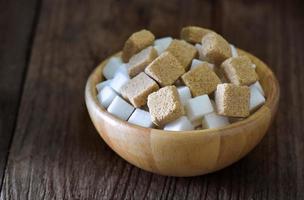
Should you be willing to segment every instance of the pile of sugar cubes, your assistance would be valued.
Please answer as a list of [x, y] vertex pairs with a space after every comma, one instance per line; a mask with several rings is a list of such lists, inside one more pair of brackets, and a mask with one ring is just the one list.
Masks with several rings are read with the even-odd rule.
[[255, 70], [256, 65], [247, 57], [239, 54], [235, 47], [227, 42], [223, 37], [211, 30], [194, 26], [188, 26], [181, 30], [181, 39], [175, 39], [168, 37], [157, 39], [149, 30], [143, 30], [133, 33], [127, 40], [124, 45], [121, 56], [110, 57], [103, 70], [104, 81], [96, 85], [98, 92], [97, 98], [100, 103], [108, 112], [121, 119], [140, 126], [175, 131], [179, 131], [214, 128], [218, 128], [243, 119], [247, 117], [265, 103], [265, 95], [257, 74]]

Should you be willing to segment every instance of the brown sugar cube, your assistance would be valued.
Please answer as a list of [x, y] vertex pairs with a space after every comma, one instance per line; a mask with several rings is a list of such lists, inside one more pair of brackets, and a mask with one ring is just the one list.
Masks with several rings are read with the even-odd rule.
[[137, 54], [134, 55], [130, 58], [129, 63], [128, 73], [130, 77], [134, 77], [135, 76], [141, 72], [143, 72], [146, 66], [152, 62], [158, 55], [157, 50], [156, 52], [155, 48], [150, 46], [151, 47], [146, 48], [142, 50]]
[[127, 84], [122, 87], [121, 92], [122, 96], [126, 99], [127, 99], [131, 102], [133, 106], [138, 108], [146, 104], [148, 95], [153, 92], [157, 91], [159, 88], [158, 84], [152, 79], [143, 72], [142, 72], [130, 80]]
[[240, 56], [236, 57], [232, 57], [226, 60], [222, 63], [221, 68], [223, 69], [226, 76], [229, 80], [232, 83], [238, 85], [249, 85], [257, 81], [258, 80], [258, 76], [255, 70], [252, 66], [252, 62], [251, 61], [248, 57], [244, 56]]
[[250, 91], [250, 90], [248, 86], [239, 86], [232, 84], [225, 83], [223, 84], [219, 84], [217, 87], [215, 94], [215, 99], [217, 111], [218, 114], [226, 116], [235, 117], [247, 117], [249, 114]]
[[192, 45], [188, 43], [183, 40], [175, 40], [177, 39], [173, 40], [169, 46], [166, 51], [170, 52], [173, 56], [175, 56], [184, 68], [185, 69], [187, 69], [193, 58], [195, 58], [197, 54], [197, 49]]
[[195, 68], [189, 71], [182, 76], [182, 79], [186, 86], [188, 86], [193, 96], [198, 96], [211, 93], [216, 89], [217, 85], [221, 83], [220, 79], [219, 78], [215, 73], [214, 71], [210, 69], [207, 63], [204, 63], [200, 64]]
[[156, 124], [156, 125], [161, 126], [176, 119], [180, 117], [184, 114], [183, 106], [180, 100], [178, 92], [176, 87], [174, 86], [167, 86], [165, 87], [160, 89], [156, 92], [151, 93], [148, 97], [148, 100], [147, 105], [148, 105], [152, 121]]
[[162, 86], [166, 86], [171, 85], [186, 71], [184, 69], [179, 62], [172, 54], [168, 52], [164, 52], [151, 63], [146, 67], [145, 72], [147, 74], [155, 80]]
[[211, 63], [213, 63], [217, 65], [220, 65], [223, 61], [232, 56], [231, 54], [231, 50], [228, 42], [221, 36], [220, 35], [213, 32], [206, 34], [202, 39], [202, 46], [200, 54], [205, 60]]
[[204, 36], [208, 33], [213, 32], [211, 30], [196, 26], [186, 26], [188, 27], [183, 27], [180, 34], [181, 38], [182, 39], [188, 42], [193, 43], [201, 43], [203, 36]]
[[124, 62], [128, 62], [131, 57], [143, 49], [153, 44], [155, 37], [150, 31], [143, 29], [143, 30], [133, 33], [128, 39], [125, 43], [123, 49], [122, 54], [122, 58]]

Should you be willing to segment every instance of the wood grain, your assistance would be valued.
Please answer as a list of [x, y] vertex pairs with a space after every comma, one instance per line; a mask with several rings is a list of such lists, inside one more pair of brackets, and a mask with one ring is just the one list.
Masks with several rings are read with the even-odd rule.
[[[304, 120], [303, 91], [299, 86], [304, 84], [303, 58], [304, 8], [303, 2], [299, 0], [287, 1], [250, 1], [244, 0], [218, 1], [179, 1], [175, 0], [155, 1], [134, 0], [130, 1], [90, 0], [82, 1], [60, 0], [43, 0], [34, 41], [19, 112], [1, 194], [1, 199], [163, 199], [303, 199], [304, 177], [304, 136], [301, 124]], [[271, 66], [278, 78], [281, 86], [281, 101], [276, 119], [267, 135], [253, 152], [237, 163], [216, 173], [192, 178], [177, 178], [160, 176], [145, 172], [127, 163], [117, 156], [99, 137], [89, 119], [84, 106], [83, 95], [85, 81], [89, 74], [99, 62], [111, 54], [120, 50], [123, 42], [129, 34], [144, 27], [148, 28], [159, 36], [169, 35], [177, 36], [181, 26], [194, 24], [215, 29], [224, 35], [227, 39], [241, 48], [251, 52]], [[9, 21], [9, 16], [1, 19]], [[7, 75], [13, 80], [15, 75]]]
[[8, 1], [0, 1], [0, 12], [1, 14], [0, 21], [0, 89], [1, 93], [0, 98], [0, 178], [1, 176], [0, 189], [2, 184], [2, 179], [4, 172], [10, 145], [15, 128], [16, 121], [24, 80], [25, 75], [31, 48], [31, 43], [34, 33], [36, 23], [35, 18], [39, 10], [39, 6], [36, 0], [30, 0], [26, 2]]
[[[270, 132], [266, 136], [261, 145], [249, 156], [244, 159], [242, 171], [232, 178], [238, 182], [242, 181], [242, 186], [237, 185], [229, 189], [239, 191], [240, 199], [246, 199], [248, 196], [257, 199], [303, 199], [304, 197], [298, 188], [303, 188], [304, 184], [303, 177], [303, 171], [304, 163], [299, 153], [303, 153], [303, 145], [298, 146], [304, 138], [299, 128], [300, 124], [298, 120], [303, 119], [303, 114], [304, 106], [299, 103], [303, 98], [302, 92], [295, 91], [295, 84], [303, 84], [303, 68], [296, 66], [294, 59], [298, 62], [304, 62], [297, 52], [302, 50], [296, 43], [303, 42], [303, 38], [296, 36], [304, 31], [303, 20], [303, 12], [304, 4], [299, 1], [230, 1], [222, 3], [222, 9], [223, 17], [221, 21], [222, 26], [221, 30], [228, 40], [240, 47], [246, 47], [247, 50], [255, 54], [270, 65], [277, 76], [281, 86], [281, 97], [279, 110], [277, 118]], [[259, 165], [256, 163], [250, 162], [250, 158], [255, 158], [264, 161]], [[296, 113], [297, 117], [287, 116]], [[242, 35], [242, 40], [239, 39], [239, 35]], [[297, 75], [294, 73], [297, 68]], [[234, 22], [238, 19], [238, 23]], [[293, 147], [297, 146], [297, 150]]]

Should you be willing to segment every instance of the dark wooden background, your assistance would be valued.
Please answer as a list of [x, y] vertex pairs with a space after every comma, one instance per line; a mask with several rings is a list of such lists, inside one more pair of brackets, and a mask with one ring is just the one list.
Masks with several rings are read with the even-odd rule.
[[[163, 0], [151, 1], [135, 0], [129, 1], [115, 0], [0, 0], [0, 153], [1, 199], [175, 199], [304, 199], [304, 133], [303, 128], [304, 116], [304, 4], [302, 0], [287, 1], [245, 0], [208, 1], [194, 0]], [[167, 35], [178, 36], [181, 27], [192, 24], [211, 28], [222, 34], [232, 43], [256, 55], [269, 64], [277, 76], [281, 86], [281, 99], [276, 119], [262, 142], [247, 156], [237, 163], [221, 171], [200, 177], [186, 178], [165, 177], [149, 173], [132, 166], [120, 158], [104, 143], [95, 130], [89, 118], [84, 102], [84, 88], [86, 80], [90, 73], [101, 60], [122, 48], [123, 43], [131, 33], [142, 28], [148, 28], [159, 37]]]

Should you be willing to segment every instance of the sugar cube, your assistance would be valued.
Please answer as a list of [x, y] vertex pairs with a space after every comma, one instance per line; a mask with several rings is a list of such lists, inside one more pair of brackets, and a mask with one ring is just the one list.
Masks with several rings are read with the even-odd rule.
[[191, 63], [191, 69], [192, 69], [196, 66], [203, 63], [204, 62], [198, 59], [193, 59]]
[[231, 57], [231, 50], [228, 42], [221, 36], [220, 35], [213, 32], [206, 34], [202, 39], [202, 47], [201, 52], [202, 56], [205, 60], [206, 61], [219, 65], [220, 64], [225, 60], [230, 57]]
[[128, 74], [129, 72], [130, 77], [134, 77], [135, 76], [141, 72], [145, 71], [144, 70], [147, 66], [149, 64], [158, 56], [157, 52], [154, 47], [151, 47], [151, 46], [142, 50], [138, 53], [132, 56], [129, 61]]
[[127, 120], [130, 116], [134, 110], [135, 108], [128, 103], [120, 97], [118, 96], [117, 95], [109, 106], [107, 110], [110, 113], [119, 118], [123, 120]]
[[261, 93], [257, 87], [250, 87], [250, 111], [254, 111], [255, 110], [265, 103], [265, 98]]
[[172, 41], [173, 40], [172, 37], [165, 37], [157, 39], [154, 42], [154, 46], [158, 53], [158, 55], [159, 55], [165, 51], [168, 47]]
[[232, 83], [236, 85], [249, 85], [257, 81], [258, 80], [258, 76], [254, 68], [251, 67], [252, 63], [250, 59], [246, 56], [239, 56], [237, 57], [232, 57], [226, 60], [221, 64], [221, 68], [224, 70], [226, 76], [229, 80]]
[[184, 114], [184, 111], [182, 103], [181, 103], [177, 89], [175, 86], [167, 86], [162, 88], [155, 92], [151, 93], [148, 97], [148, 102], [147, 102], [153, 123], [159, 126], [161, 126], [165, 124], [175, 120]]
[[230, 44], [231, 51], [232, 57], [237, 57], [238, 55], [238, 53], [236, 47], [234, 45]]
[[115, 91], [110, 87], [108, 86], [104, 86], [98, 94], [97, 96], [98, 100], [102, 106], [103, 105], [106, 109], [108, 107], [113, 100], [117, 95]]
[[108, 79], [110, 80], [106, 80], [101, 82], [96, 85], [96, 90], [97, 88], [98, 94], [105, 86], [109, 86], [109, 85], [112, 79]]
[[122, 55], [122, 59], [124, 62], [128, 62], [131, 57], [135, 54], [139, 52], [143, 49], [153, 44], [155, 37], [150, 31], [143, 29], [143, 30], [133, 33], [128, 39], [125, 43], [123, 48]]
[[193, 59], [191, 65], [190, 70], [194, 69], [201, 64], [206, 64], [210, 69], [214, 70], [214, 64], [209, 63], [205, 61], [202, 61], [197, 59]]
[[165, 86], [172, 85], [185, 71], [183, 67], [179, 62], [175, 56], [168, 52], [164, 52], [145, 68], [145, 73], [151, 77], [158, 82], [161, 86]]
[[186, 86], [181, 86], [177, 88], [179, 95], [181, 101], [184, 106], [190, 98], [191, 100], [191, 94], [190, 89]]
[[103, 69], [103, 74], [106, 79], [112, 79], [114, 76], [116, 71], [119, 67], [122, 63], [123, 65], [121, 58], [119, 57], [111, 57], [108, 61], [107, 63]]
[[259, 81], [256, 82], [249, 87], [256, 87], [264, 97], [265, 95], [265, 93]]
[[193, 130], [194, 128], [194, 127], [191, 123], [187, 118], [186, 116], [181, 116], [180, 118], [176, 119], [176, 120], [169, 123], [164, 126], [164, 130], [171, 131], [182, 131]]
[[154, 49], [155, 49], [158, 55], [158, 56], [162, 54], [164, 52], [161, 46], [157, 45], [154, 45]]
[[157, 91], [159, 88], [158, 84], [156, 82], [143, 72], [142, 72], [133, 78], [121, 88], [121, 92], [122, 96], [131, 102], [134, 107], [140, 107], [146, 104], [148, 95], [153, 92]]
[[204, 116], [203, 117], [203, 122], [202, 120], [203, 128], [217, 128], [225, 126], [229, 124], [229, 122], [228, 117], [223, 116], [219, 115], [214, 112], [208, 114]]
[[219, 84], [217, 87], [215, 94], [215, 100], [217, 109], [217, 113], [221, 115], [233, 117], [247, 117], [249, 114], [249, 109], [250, 91], [249, 87], [245, 86], [236, 86], [238, 85], [223, 83], [225, 84]]
[[130, 123], [144, 127], [148, 127], [152, 128], [154, 125], [151, 119], [150, 113], [144, 110], [137, 108], [136, 108], [134, 112], [132, 114], [128, 120]]
[[213, 92], [216, 88], [217, 85], [221, 82], [219, 78], [215, 73], [215, 72], [208, 67], [208, 64], [204, 63], [202, 64], [198, 64], [200, 65], [193, 69], [182, 75], [182, 79], [185, 84], [185, 85], [189, 87], [193, 96], [199, 96], [205, 94], [209, 94]]
[[189, 100], [188, 101], [185, 106], [188, 117], [190, 121], [194, 121], [200, 118], [209, 113], [213, 112], [213, 107], [209, 98], [208, 95], [200, 95], [202, 96], [198, 96]]
[[204, 35], [205, 36], [207, 33], [214, 32], [208, 29], [203, 28], [196, 26], [186, 26], [188, 27], [183, 27], [181, 31], [181, 39], [182, 39], [188, 42], [193, 43], [200, 43]]
[[177, 58], [180, 63], [184, 68], [185, 69], [187, 69], [191, 62], [193, 58], [197, 55], [197, 51], [195, 47], [192, 45], [188, 43], [183, 40], [178, 40], [174, 39], [170, 44], [166, 51], [170, 52], [171, 54]]
[[121, 88], [126, 84], [127, 84], [130, 79], [125, 74], [118, 72], [120, 73], [116, 73], [114, 78], [113, 79], [110, 83], [110, 85], [116, 92], [120, 94], [121, 92]]
[[[128, 69], [129, 65], [126, 63], [124, 63], [120, 65], [117, 69], [115, 73], [116, 75], [116, 73], [120, 73], [124, 75], [129, 78]], [[114, 76], [115, 78], [115, 75]]]

